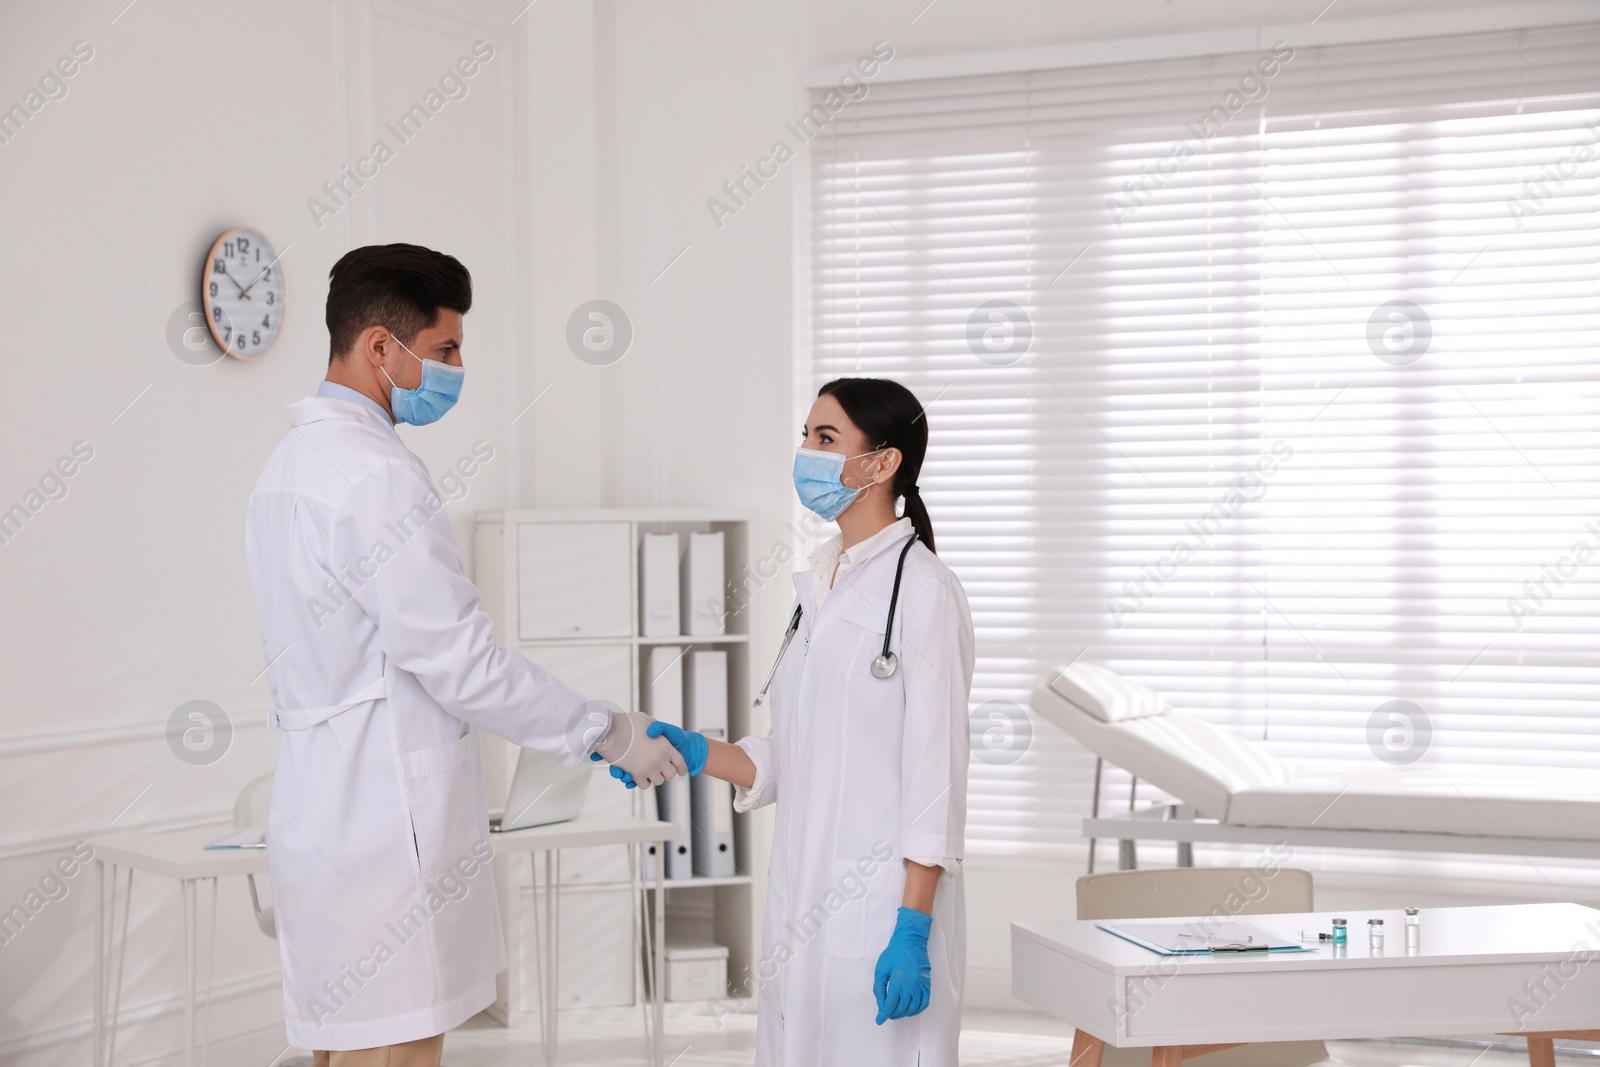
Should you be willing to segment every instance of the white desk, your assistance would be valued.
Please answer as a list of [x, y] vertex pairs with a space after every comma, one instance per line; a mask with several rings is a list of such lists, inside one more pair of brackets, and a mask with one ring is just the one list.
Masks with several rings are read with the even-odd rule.
[[[528, 853], [536, 888], [539, 884], [536, 853], [543, 853], [546, 862], [543, 883], [545, 902], [543, 936], [536, 939], [539, 976], [541, 1038], [545, 1063], [554, 1065], [557, 1053], [560, 849], [619, 844], [630, 846], [630, 881], [642, 921], [644, 845], [668, 841], [680, 832], [676, 824], [649, 818], [580, 819], [569, 822], [488, 835], [496, 855]], [[651, 1062], [658, 1067], [664, 1064], [664, 863], [656, 864], [653, 922], [648, 923], [651, 933], [647, 1028], [651, 1044]], [[640, 954], [637, 935], [632, 943], [635, 959]], [[520, 967], [520, 952], [507, 965]], [[540, 927], [535, 897], [535, 930]]]
[[[197, 890], [204, 879], [212, 881], [212, 912], [214, 932], [217, 878], [268, 873], [266, 850], [204, 850], [203, 845], [229, 833], [228, 826], [216, 826], [158, 833], [125, 834], [92, 839], [97, 878], [95, 965], [95, 1067], [111, 1064], [120, 1002], [121, 980], [134, 871], [139, 870], [178, 881], [182, 889], [185, 992], [184, 1007], [185, 1067], [194, 1066], [196, 1049], [205, 1043], [196, 1041], [198, 918]], [[120, 953], [118, 953], [115, 925], [120, 868], [127, 868]], [[207, 1008], [212, 974], [207, 966]], [[108, 900], [106, 868], [110, 866], [110, 894]], [[117, 961], [114, 981], [110, 973], [113, 956]]]
[[[1406, 953], [1401, 910], [1240, 916], [1238, 920], [1298, 941], [1300, 931], [1330, 930], [1333, 917], [1348, 919], [1351, 940], [1341, 959], [1330, 945], [1305, 952], [1164, 957], [1096, 928], [1091, 920], [1012, 924], [1012, 990], [1019, 999], [1070, 1021], [1083, 1034], [1118, 1047], [1152, 1047], [1155, 1065], [1180, 1063], [1183, 1046], [1366, 1037], [1423, 1036], [1493, 1032], [1524, 1034], [1591, 1030], [1600, 1025], [1600, 911], [1570, 903], [1423, 909], [1420, 951]], [[1385, 919], [1385, 952], [1369, 952], [1367, 918]], [[1537, 1009], [1520, 1020], [1512, 1015], [1513, 1000]], [[1083, 1063], [1099, 1060], [1096, 1045]], [[1548, 989], [1531, 1000], [1529, 988]]]
[[[212, 923], [215, 928], [216, 881], [221, 877], [268, 873], [266, 850], [207, 850], [202, 846], [225, 835], [231, 828], [221, 825], [160, 833], [126, 834], [92, 839], [97, 875], [95, 966], [95, 1067], [109, 1067], [115, 1040], [127, 922], [134, 870], [177, 880], [182, 888], [185, 986], [184, 1067], [194, 1067], [207, 1041], [197, 1039], [198, 887], [203, 880], [212, 882]], [[632, 849], [635, 891], [642, 908], [644, 886], [640, 876], [644, 844], [669, 840], [679, 832], [674, 824], [646, 818], [583, 819], [488, 836], [496, 854], [546, 854], [546, 935], [538, 947], [541, 976], [541, 1021], [547, 1063], [555, 1062], [556, 952], [555, 926], [558, 910], [554, 880], [550, 875], [552, 856], [564, 848], [622, 844]], [[649, 1026], [653, 1064], [663, 1062], [664, 893], [658, 864], [652, 941]], [[128, 869], [122, 911], [121, 953], [117, 951], [116, 914], [120, 869]], [[111, 877], [108, 898], [106, 869], [109, 864]], [[207, 1010], [211, 974], [207, 966]]]

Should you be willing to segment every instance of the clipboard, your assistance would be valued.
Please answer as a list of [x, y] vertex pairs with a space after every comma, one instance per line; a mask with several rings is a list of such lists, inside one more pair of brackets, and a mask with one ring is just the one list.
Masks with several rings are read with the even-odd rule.
[[1249, 924], [1230, 921], [1209, 925], [1191, 921], [1183, 923], [1095, 923], [1097, 928], [1162, 955], [1210, 955], [1223, 953], [1309, 951], [1309, 947]]
[[265, 849], [264, 832], [260, 830], [240, 830], [203, 846], [208, 850], [255, 849]]

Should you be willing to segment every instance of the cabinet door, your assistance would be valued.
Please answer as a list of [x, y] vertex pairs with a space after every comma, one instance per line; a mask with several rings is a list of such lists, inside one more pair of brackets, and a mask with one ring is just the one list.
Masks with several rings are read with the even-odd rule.
[[[633, 710], [632, 645], [591, 645], [575, 644], [523, 649], [528, 658], [586, 697], [609, 701], [625, 711]], [[627, 850], [621, 846], [592, 846], [562, 850], [562, 881], [567, 884], [624, 883], [628, 881]], [[587, 818], [626, 818], [633, 814], [632, 795], [598, 765], [593, 766], [583, 816]]]
[[593, 523], [525, 523], [518, 526], [519, 637], [524, 640], [572, 637], [632, 637], [632, 605], [631, 570], [633, 551], [630, 525], [625, 522], [597, 522]]

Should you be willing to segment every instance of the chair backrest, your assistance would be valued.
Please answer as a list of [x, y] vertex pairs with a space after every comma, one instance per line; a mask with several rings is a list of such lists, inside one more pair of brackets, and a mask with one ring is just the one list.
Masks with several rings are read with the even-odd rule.
[[237, 798], [234, 810], [233, 823], [235, 829], [266, 829], [270, 805], [268, 799], [271, 795], [273, 775], [269, 773], [246, 784]]
[[1211, 915], [1227, 918], [1239, 915], [1314, 911], [1312, 873], [1299, 868], [1186, 868], [1121, 871], [1084, 875], [1077, 880], [1077, 917], [1081, 920]]

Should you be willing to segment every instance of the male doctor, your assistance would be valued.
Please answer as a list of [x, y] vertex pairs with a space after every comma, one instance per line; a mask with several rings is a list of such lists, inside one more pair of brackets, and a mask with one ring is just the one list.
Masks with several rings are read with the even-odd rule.
[[326, 307], [331, 362], [316, 396], [290, 405], [294, 428], [274, 450], [249, 501], [246, 528], [248, 561], [275, 707], [269, 723], [282, 731], [266, 832], [290, 1042], [313, 1051], [317, 1067], [438, 1067], [445, 1032], [494, 1002], [496, 975], [507, 965], [489, 861], [486, 788], [477, 726], [570, 764], [596, 755], [655, 785], [685, 769], [666, 739], [646, 737], [644, 715], [610, 713], [496, 641], [427, 468], [402, 442], [395, 423], [430, 424], [451, 410], [463, 387], [462, 321], [471, 304], [470, 274], [455, 258], [414, 245], [394, 244], [352, 250], [332, 268]]

